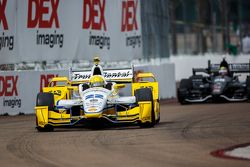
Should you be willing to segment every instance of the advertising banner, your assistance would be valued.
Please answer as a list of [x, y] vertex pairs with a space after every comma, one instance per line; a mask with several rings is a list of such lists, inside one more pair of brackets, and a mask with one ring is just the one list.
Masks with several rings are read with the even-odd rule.
[[17, 43], [16, 24], [17, 11], [16, 9], [17, 5], [17, 1], [15, 0], [0, 0], [0, 61], [2, 65], [5, 62], [10, 62], [10, 63], [14, 62], [19, 61], [19, 60], [16, 53]]
[[49, 82], [53, 77], [58, 76], [68, 76], [68, 71], [49, 71], [45, 72], [33, 71], [24, 71], [20, 72], [1, 72], [0, 75], [0, 114], [8, 113], [10, 115], [15, 115], [21, 113], [34, 113], [34, 108], [36, 103], [36, 99], [37, 93], [41, 91], [43, 87], [47, 86]]
[[[1, 32], [0, 37], [4, 37], [8, 43], [6, 44], [0, 41], [0, 57], [1, 63], [15, 63], [26, 62], [72, 60], [91, 60], [95, 56], [100, 56], [102, 60], [107, 61], [130, 60], [142, 57], [142, 40], [141, 29], [140, 6], [140, 0], [76, 0], [72, 1], [66, 0], [0, 0], [1, 9], [0, 22], [0, 28]], [[12, 45], [12, 37], [16, 43]], [[8, 57], [10, 55], [13, 57]]]

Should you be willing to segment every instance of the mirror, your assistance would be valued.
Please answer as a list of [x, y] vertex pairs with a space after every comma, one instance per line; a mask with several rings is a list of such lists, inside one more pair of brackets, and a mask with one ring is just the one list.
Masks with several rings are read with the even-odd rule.
[[114, 87], [114, 89], [120, 89], [125, 87], [125, 84], [115, 84]]

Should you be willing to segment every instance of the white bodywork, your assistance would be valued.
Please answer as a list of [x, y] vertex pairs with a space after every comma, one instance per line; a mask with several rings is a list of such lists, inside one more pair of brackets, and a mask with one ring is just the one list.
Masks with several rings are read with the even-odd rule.
[[68, 109], [74, 106], [83, 106], [84, 112], [87, 113], [95, 113], [102, 112], [106, 107], [107, 109], [107, 105], [124, 104], [132, 104], [136, 102], [136, 100], [135, 96], [131, 96], [121, 97], [116, 93], [113, 91], [104, 88], [98, 87], [94, 87], [96, 88], [90, 88], [86, 90], [82, 91], [79, 91], [80, 97], [80, 99], [64, 100], [59, 100], [56, 105], [58, 109], [63, 108], [64, 108]]
[[84, 112], [89, 113], [99, 112], [106, 108], [108, 96], [112, 93], [110, 90], [103, 88], [95, 87], [97, 88], [90, 88], [82, 92], [80, 92], [80, 95], [83, 102]]

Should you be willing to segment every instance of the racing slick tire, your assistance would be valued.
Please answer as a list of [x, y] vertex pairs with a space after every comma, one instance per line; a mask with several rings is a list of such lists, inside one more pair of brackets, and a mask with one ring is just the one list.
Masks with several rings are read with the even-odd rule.
[[154, 127], [154, 126], [156, 123], [155, 117], [153, 98], [152, 92], [151, 88], [143, 88], [135, 90], [135, 94], [136, 100], [137, 102], [146, 101], [150, 101], [152, 102], [151, 117], [151, 122], [141, 123], [139, 124], [141, 128], [147, 128]]
[[[55, 110], [54, 109], [54, 95], [51, 93], [47, 93], [41, 92], [37, 94], [36, 106], [48, 106], [48, 110], [51, 111]], [[54, 130], [53, 126], [49, 125], [47, 125], [43, 128], [38, 126], [37, 117], [36, 118], [36, 129], [40, 132], [49, 132]]]
[[189, 91], [188, 93], [189, 89], [191, 89], [192, 85], [192, 83], [191, 79], [181, 79], [179, 87], [177, 91], [177, 96], [178, 100], [180, 103], [180, 104], [184, 105], [182, 104], [187, 104], [187, 101], [185, 99], [188, 95]]
[[47, 93], [41, 92], [37, 94], [36, 106], [48, 106], [48, 110], [51, 111], [55, 110], [54, 109], [54, 95], [51, 93]]
[[250, 102], [250, 76], [248, 76], [246, 80], [246, 84], [247, 92], [248, 102]]
[[42, 132], [50, 132], [54, 131], [54, 127], [51, 125], [47, 125], [43, 128], [39, 126], [38, 127], [37, 116], [36, 119], [36, 127], [37, 131]]

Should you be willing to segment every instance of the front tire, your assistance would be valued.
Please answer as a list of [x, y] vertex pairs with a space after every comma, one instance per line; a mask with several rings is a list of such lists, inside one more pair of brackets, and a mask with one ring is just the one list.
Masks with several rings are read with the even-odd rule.
[[48, 106], [48, 110], [51, 111], [55, 110], [54, 109], [54, 95], [51, 93], [47, 93], [41, 92], [37, 94], [36, 106]]
[[150, 88], [141, 88], [143, 89], [139, 89], [135, 90], [135, 95], [137, 103], [138, 102], [147, 101], [151, 101], [152, 105], [151, 112], [151, 122], [141, 123], [140, 122], [140, 127], [143, 128], [147, 128], [154, 127], [154, 126], [156, 123], [155, 117], [154, 106], [152, 91]]
[[[37, 94], [36, 106], [48, 106], [48, 110], [50, 111], [54, 111], [54, 95], [51, 93], [47, 93], [41, 92]], [[54, 130], [54, 127], [51, 125], [45, 125], [44, 127], [40, 127], [38, 124], [38, 120], [36, 116], [36, 127], [37, 131], [42, 132], [50, 132]]]
[[179, 103], [183, 105], [188, 103], [187, 102], [186, 100], [185, 100], [188, 95], [189, 91], [189, 90], [192, 86], [192, 83], [190, 79], [182, 79], [180, 82], [179, 88], [178, 88], [177, 92], [177, 96]]

